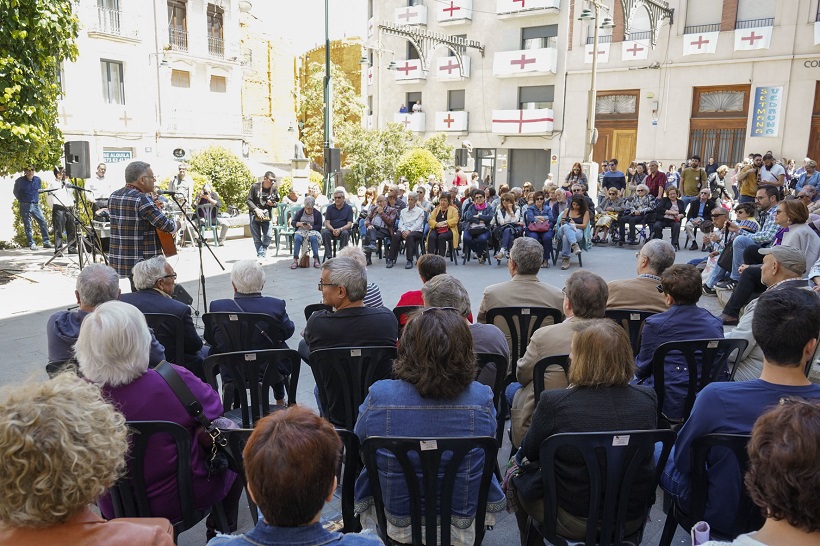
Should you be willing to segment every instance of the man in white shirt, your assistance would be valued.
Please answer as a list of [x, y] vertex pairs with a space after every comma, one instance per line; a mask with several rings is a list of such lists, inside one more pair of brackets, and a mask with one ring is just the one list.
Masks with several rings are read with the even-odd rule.
[[68, 254], [77, 254], [76, 237], [73, 210], [75, 204], [74, 197], [74, 190], [65, 187], [65, 170], [62, 166], [52, 170], [55, 178], [48, 186], [48, 190], [56, 190], [47, 192], [47, 202], [52, 211], [52, 218], [54, 233], [54, 254], [63, 253], [63, 230], [67, 235], [67, 241], [69, 245]]
[[169, 190], [175, 192], [182, 194], [181, 196], [177, 196], [183, 206], [183, 207], [190, 206], [192, 195], [192, 189], [188, 179], [186, 178], [187, 172], [187, 165], [181, 164], [178, 168], [178, 175], [173, 178], [169, 184]]
[[108, 204], [108, 199], [112, 190], [111, 185], [105, 178], [107, 167], [105, 163], [99, 163], [95, 175], [88, 180], [85, 187], [92, 192], [94, 200], [92, 207], [95, 216], [99, 209], [107, 208]]
[[405, 240], [405, 252], [407, 260], [405, 265], [405, 269], [413, 269], [413, 259], [416, 248], [423, 236], [424, 220], [425, 212], [423, 208], [417, 205], [418, 195], [414, 192], [408, 192], [405, 196], [409, 205], [401, 210], [399, 216], [398, 229], [392, 234], [389, 260], [387, 263], [387, 268], [392, 268], [398, 256], [401, 240]]
[[780, 187], [784, 187], [786, 174], [784, 167], [781, 165], [776, 163], [772, 154], [766, 153], [763, 157], [763, 165], [759, 171], [759, 185], [771, 185]]

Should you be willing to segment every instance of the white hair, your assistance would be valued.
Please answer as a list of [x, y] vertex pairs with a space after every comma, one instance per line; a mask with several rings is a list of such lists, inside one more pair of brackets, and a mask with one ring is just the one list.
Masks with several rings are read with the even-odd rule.
[[134, 306], [120, 301], [110, 301], [100, 305], [83, 320], [74, 350], [80, 371], [89, 381], [114, 387], [127, 385], [145, 373], [148, 369], [150, 348], [152, 339], [144, 316], [140, 310]]
[[117, 299], [120, 291], [119, 284], [119, 277], [114, 269], [104, 264], [88, 264], [80, 273], [77, 278], [76, 284], [76, 288], [81, 304], [86, 306], [93, 307], [105, 302]]
[[303, 202], [304, 208], [313, 208], [315, 204], [315, 198], [312, 196], [306, 196]]
[[231, 274], [231, 281], [237, 293], [246, 294], [259, 293], [264, 286], [266, 278], [263, 270], [256, 260], [242, 260], [234, 264]]
[[133, 281], [134, 285], [137, 290], [144, 290], [154, 287], [157, 281], [163, 278], [166, 274], [166, 266], [168, 263], [164, 256], [159, 255], [152, 258], [136, 263], [132, 269]]

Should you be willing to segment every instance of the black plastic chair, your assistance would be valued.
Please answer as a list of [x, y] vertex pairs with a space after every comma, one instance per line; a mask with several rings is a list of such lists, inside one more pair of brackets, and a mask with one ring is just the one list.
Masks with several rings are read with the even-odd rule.
[[[510, 362], [515, 364], [524, 354], [531, 337], [537, 329], [543, 326], [546, 319], [551, 317], [553, 325], [563, 321], [563, 315], [560, 310], [546, 307], [500, 307], [487, 310], [486, 323], [498, 326], [503, 325], [502, 331], [509, 331], [511, 340], [510, 347]], [[511, 375], [515, 374], [516, 369], [513, 364]]]
[[153, 330], [156, 338], [165, 348], [165, 355], [167, 361], [183, 366], [185, 365], [184, 334], [184, 324], [181, 318], [175, 315], [163, 313], [144, 313], [148, 326]]
[[409, 315], [410, 315], [424, 306], [416, 305], [412, 305], [408, 306], [398, 306], [393, 309], [393, 313], [397, 320], [398, 324], [398, 336], [400, 340], [401, 334], [404, 326], [409, 319]]
[[[216, 376], [221, 375], [223, 391], [223, 408], [228, 408], [223, 414], [243, 428], [252, 428], [258, 420], [281, 406], [271, 405], [270, 392], [274, 384], [285, 381], [289, 405], [295, 405], [301, 362], [298, 352], [291, 349], [269, 349], [240, 351], [211, 355], [204, 362], [204, 372], [207, 381], [215, 391], [220, 392]], [[290, 360], [291, 370], [289, 381], [280, 373], [278, 363], [284, 360]]]
[[537, 362], [533, 369], [533, 386], [536, 405], [544, 389], [544, 375], [548, 367], [555, 365], [560, 366], [563, 370], [565, 374], [568, 374], [569, 368], [569, 355], [554, 355], [542, 359]]
[[642, 330], [645, 320], [656, 313], [651, 311], [624, 309], [606, 309], [605, 316], [611, 319], [624, 328], [629, 337], [633, 353], [633, 356], [639, 354]]
[[322, 416], [330, 421], [333, 425], [353, 431], [358, 415], [358, 409], [366, 396], [370, 385], [379, 380], [392, 378], [392, 364], [397, 355], [396, 346], [377, 346], [375, 347], [353, 347], [322, 349], [311, 352], [309, 360], [318, 392]]
[[[481, 545], [484, 535], [487, 500], [496, 462], [498, 446], [494, 438], [486, 437], [439, 438], [405, 438], [369, 437], [362, 444], [362, 453], [375, 504], [379, 536], [385, 544], [393, 544], [388, 537], [383, 493], [380, 484], [377, 458], [384, 457], [389, 453], [395, 457], [403, 474], [410, 499], [410, 520], [413, 545], [431, 544], [450, 545], [452, 540], [450, 534], [452, 497], [459, 471], [465, 458], [476, 450], [483, 451], [484, 461], [479, 488], [477, 510], [474, 521], [475, 535], [474, 545]], [[442, 460], [445, 453], [451, 454], [449, 460]], [[426, 502], [427, 499], [437, 499], [437, 502]], [[422, 526], [426, 528], [422, 537]]]
[[[739, 535], [760, 529], [765, 521], [760, 510], [752, 501], [743, 483], [743, 478], [748, 467], [748, 455], [746, 447], [751, 435], [717, 434], [709, 434], [695, 439], [691, 447], [691, 490], [688, 510], [684, 511], [678, 502], [673, 502], [669, 509], [660, 541], [660, 546], [670, 546], [678, 524], [688, 530], [696, 523], [703, 520], [708, 497], [708, 456], [711, 448], [719, 448], [731, 451], [738, 464], [739, 478], [737, 485], [740, 494], [739, 503], [735, 510], [735, 518], [733, 522], [710, 522], [712, 539], [731, 541]], [[715, 526], [721, 523], [731, 523], [731, 527], [715, 529]]]
[[249, 428], [222, 430], [222, 434], [226, 437], [227, 441], [225, 449], [230, 456], [229, 461], [235, 463], [230, 467], [237, 475], [237, 479], [242, 480], [250, 513], [254, 524], [258, 523], [258, 512], [256, 504], [252, 500], [248, 490], [244, 466], [244, 449], [248, 441], [253, 429]]
[[192, 440], [188, 431], [182, 426], [176, 423], [167, 421], [131, 421], [126, 424], [132, 432], [129, 439], [131, 446], [128, 458], [129, 463], [127, 475], [123, 477], [109, 490], [115, 517], [164, 517], [163, 514], [154, 514], [150, 512], [145, 475], [145, 456], [152, 438], [159, 434], [171, 438], [176, 448], [176, 484], [182, 516], [181, 520], [172, 522], [174, 528], [175, 542], [179, 534], [195, 526], [213, 510], [216, 517], [218, 528], [224, 533], [230, 532], [224, 511], [219, 503], [206, 510], [197, 510], [194, 495], [191, 462], [191, 450]]
[[[499, 446], [502, 445], [504, 424], [506, 420], [508, 411], [506, 399], [504, 395], [504, 389], [507, 384], [505, 381], [509, 364], [504, 355], [492, 353], [476, 353], [477, 363], [477, 367], [476, 380], [491, 387], [493, 394], [493, 402], [497, 412], [497, 429], [496, 436]], [[494, 376], [489, 372], [494, 368]], [[488, 373], [483, 373], [486, 368]]]
[[50, 379], [53, 377], [67, 371], [71, 371], [79, 375], [78, 364], [74, 358], [64, 360], [49, 361], [46, 366], [46, 371]]
[[318, 311], [324, 310], [329, 312], [333, 312], [333, 307], [329, 305], [321, 303], [307, 305], [304, 309], [305, 320], [308, 320], [312, 314]]
[[334, 427], [342, 442], [344, 451], [342, 458], [343, 468], [341, 476], [341, 502], [343, 521], [343, 532], [359, 532], [361, 528], [360, 519], [354, 512], [355, 500], [355, 482], [363, 466], [360, 454], [360, 444], [358, 436], [354, 432], [338, 427]]
[[[632, 430], [624, 431], [556, 434], [543, 441], [539, 450], [539, 461], [544, 493], [544, 504], [543, 523], [537, 526], [531, 518], [530, 533], [534, 528], [555, 546], [566, 546], [579, 543], [602, 546], [640, 543], [648, 514], [655, 500], [655, 493], [658, 481], [675, 441], [676, 435], [672, 430]], [[558, 505], [558, 479], [556, 475], [556, 456], [559, 449], [563, 455], [567, 450], [583, 458], [586, 467], [589, 489], [589, 508], [586, 513], [600, 515], [600, 520], [596, 517], [588, 517], [585, 542], [557, 535]], [[641, 478], [641, 467], [653, 459], [656, 442], [661, 442], [663, 446], [660, 458], [655, 467], [653, 485], [644, 501], [643, 511], [640, 528], [626, 537], [627, 509], [636, 480]], [[600, 464], [605, 460], [605, 468]]]
[[[666, 422], [674, 425], [682, 424], [688, 419], [695, 401], [696, 394], [712, 381], [726, 381], [734, 374], [734, 370], [748, 343], [746, 339], [729, 339], [717, 338], [666, 342], [657, 347], [653, 355], [652, 368], [655, 389], [658, 401], [658, 423]], [[689, 380], [687, 393], [684, 403], [684, 410], [680, 419], [670, 419], [663, 412], [666, 397], [664, 377], [665, 373], [664, 364], [667, 354], [677, 352], [683, 355], [687, 364]], [[724, 374], [725, 369], [730, 373]]]
[[253, 313], [214, 312], [202, 314], [205, 332], [204, 337], [212, 345], [211, 354], [215, 354], [256, 349], [280, 348], [283, 341], [283, 337], [280, 324], [272, 316], [261, 313]]

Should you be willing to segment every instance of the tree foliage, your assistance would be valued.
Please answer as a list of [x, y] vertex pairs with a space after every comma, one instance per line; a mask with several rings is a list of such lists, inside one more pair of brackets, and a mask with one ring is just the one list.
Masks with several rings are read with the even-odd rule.
[[438, 181], [443, 179], [444, 170], [441, 162], [429, 150], [422, 148], [413, 148], [402, 155], [398, 162], [396, 170], [397, 176], [402, 176], [406, 177], [411, 190], [415, 185], [420, 177], [426, 180], [429, 175], [434, 175]]
[[[292, 176], [289, 175], [282, 178], [278, 186], [278, 193], [281, 199], [289, 194], [292, 184]], [[320, 191], [324, 191], [324, 179], [320, 173], [311, 170], [309, 174], [309, 184], [315, 184], [319, 187]]]
[[453, 146], [447, 143], [447, 135], [444, 133], [437, 133], [420, 143], [422, 148], [429, 151], [443, 166], [450, 166], [454, 164]]
[[394, 180], [396, 173], [396, 165], [400, 157], [413, 146], [414, 134], [399, 123], [389, 123], [385, 129], [379, 130], [367, 130], [359, 126], [352, 127], [347, 131], [339, 133], [337, 141], [346, 154], [346, 161], [342, 165], [350, 169], [345, 179], [345, 185], [349, 188], [360, 186], [372, 186], [377, 185], [384, 180]]
[[58, 163], [61, 154], [63, 137], [57, 126], [57, 102], [60, 91], [57, 75], [62, 60], [76, 60], [78, 52], [75, 42], [79, 32], [79, 21], [72, 11], [72, 3], [68, 0], [0, 0], [0, 12], [2, 16], [2, 31], [0, 35], [0, 145], [0, 177], [19, 171], [28, 163], [38, 169], [50, 169]]
[[219, 146], [211, 146], [193, 155], [189, 163], [190, 169], [195, 172], [206, 177], [210, 182], [213, 188], [220, 196], [226, 209], [228, 205], [234, 205], [243, 210], [246, 202], [248, 192], [250, 187], [256, 180], [249, 168], [235, 155], [229, 151]]
[[[298, 116], [304, 123], [301, 133], [301, 140], [304, 145], [306, 156], [318, 164], [323, 164], [324, 133], [324, 96], [323, 85], [325, 69], [323, 64], [313, 62], [308, 66], [306, 82], [300, 94], [297, 106]], [[351, 127], [360, 125], [364, 106], [347, 76], [336, 64], [331, 63], [332, 92], [332, 130], [334, 135], [346, 132]]]

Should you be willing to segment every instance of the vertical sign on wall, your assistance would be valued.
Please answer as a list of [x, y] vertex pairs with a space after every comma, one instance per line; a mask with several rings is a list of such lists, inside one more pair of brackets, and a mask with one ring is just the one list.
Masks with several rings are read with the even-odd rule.
[[756, 87], [754, 98], [752, 123], [750, 137], [774, 137], [778, 136], [779, 121], [784, 87], [768, 87]]

